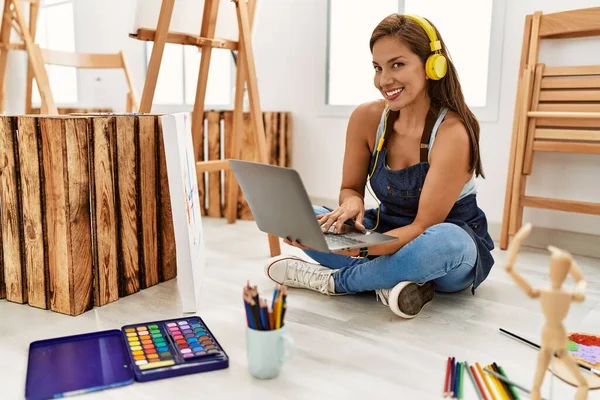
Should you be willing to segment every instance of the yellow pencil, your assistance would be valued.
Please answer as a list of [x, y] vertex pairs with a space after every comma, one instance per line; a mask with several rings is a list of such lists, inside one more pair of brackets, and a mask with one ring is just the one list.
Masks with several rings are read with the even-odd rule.
[[482, 368], [478, 362], [475, 363], [475, 364], [478, 371], [489, 393], [492, 400], [497, 400], [497, 398], [494, 393], [494, 391], [488, 379], [489, 379], [489, 374], [485, 373], [484, 372]]
[[[510, 398], [506, 393], [502, 385], [497, 378], [490, 374], [486, 373], [490, 379], [498, 393], [501, 399], [502, 400], [510, 400]], [[490, 370], [494, 370], [492, 366], [490, 365], [486, 366], [486, 368]]]

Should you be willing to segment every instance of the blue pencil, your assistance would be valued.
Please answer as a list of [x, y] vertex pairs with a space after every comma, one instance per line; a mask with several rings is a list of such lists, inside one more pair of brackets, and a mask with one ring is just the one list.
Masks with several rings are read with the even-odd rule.
[[449, 396], [453, 398], [455, 380], [456, 368], [456, 366], [455, 357], [452, 357], [451, 374], [450, 378], [449, 391]]
[[267, 311], [267, 304], [265, 299], [261, 299], [260, 304], [260, 315], [261, 321], [263, 328], [263, 330], [270, 330], [270, 327], [268, 322]]
[[250, 308], [250, 304], [245, 300], [244, 301], [245, 306], [248, 324], [251, 329], [255, 329], [255, 326]]
[[278, 294], [279, 290], [276, 288], [273, 294], [272, 304], [271, 306], [273, 309], [276, 299], [276, 298]]

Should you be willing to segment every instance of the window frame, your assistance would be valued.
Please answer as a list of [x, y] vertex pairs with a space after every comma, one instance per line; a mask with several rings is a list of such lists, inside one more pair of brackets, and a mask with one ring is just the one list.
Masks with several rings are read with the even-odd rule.
[[[186, 103], [186, 87], [185, 76], [186, 72], [185, 59], [185, 52], [182, 48], [182, 67], [181, 76], [182, 94], [182, 102], [174, 104], [170, 103], [160, 103], [156, 101], [156, 94], [154, 97], [152, 104], [152, 108], [155, 112], [164, 113], [187, 112], [192, 112], [194, 107], [194, 103], [190, 104]], [[226, 104], [215, 104], [205, 103], [204, 110], [224, 111], [231, 110], [235, 99], [232, 92], [230, 95], [230, 103]], [[235, 92], [236, 75], [237, 65], [232, 61], [232, 66], [230, 74], [231, 90]], [[147, 73], [148, 65], [151, 55], [151, 51], [145, 43], [144, 54], [144, 66], [145, 76]], [[231, 51], [224, 49], [212, 49], [219, 51]], [[197, 87], [197, 79], [196, 81], [196, 89]]]
[[[49, 8], [61, 6], [66, 4], [70, 4], [72, 8], [73, 18], [71, 21], [73, 28], [73, 51], [77, 53], [77, 36], [75, 20], [77, 9], [76, 2], [73, 0], [51, 0], [43, 3], [39, 5], [38, 14], [36, 20], [36, 38], [33, 43], [38, 44], [37, 39], [41, 28], [47, 32], [47, 25], [40, 26], [40, 14], [44, 8], [48, 9]], [[75, 94], [75, 100], [72, 102], [57, 102], [56, 97], [53, 92], [54, 100], [59, 108], [76, 106], [79, 102], [82, 96], [81, 95], [80, 72], [78, 68], [72, 67], [75, 71], [75, 83], [76, 87]], [[41, 96], [34, 76], [31, 97], [31, 107], [36, 108], [41, 107]], [[48, 76], [48, 65], [44, 63], [44, 67]], [[44, 22], [48, 21], [46, 18]]]
[[[506, 0], [492, 0], [492, 13], [490, 35], [490, 48], [488, 58], [488, 72], [486, 98], [486, 107], [469, 107], [480, 122], [494, 122], [498, 121], [500, 98], [500, 89], [504, 35]], [[330, 32], [331, 0], [327, 0], [327, 8], [324, 29], [326, 33], [326, 38], [323, 53], [325, 70], [321, 77], [319, 84], [322, 89], [316, 102], [319, 106], [317, 112], [318, 116], [325, 117], [348, 118], [358, 104], [354, 106], [342, 105], [332, 105], [328, 104], [330, 54]], [[403, 13], [405, 0], [398, 0], [398, 13]]]

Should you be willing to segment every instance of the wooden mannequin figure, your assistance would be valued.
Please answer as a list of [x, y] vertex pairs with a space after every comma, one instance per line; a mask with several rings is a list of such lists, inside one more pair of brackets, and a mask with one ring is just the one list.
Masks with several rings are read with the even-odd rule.
[[[578, 388], [575, 394], [575, 400], [582, 400], [587, 399], [588, 391], [588, 383], [567, 349], [568, 338], [563, 322], [568, 313], [571, 302], [583, 302], [585, 298], [586, 283], [577, 264], [569, 253], [552, 246], [547, 246], [551, 254], [550, 263], [550, 274], [551, 286], [547, 288], [534, 288], [521, 276], [513, 270], [516, 257], [521, 245], [521, 241], [528, 236], [531, 230], [531, 224], [527, 224], [518, 231], [508, 249], [508, 257], [505, 269], [512, 278], [530, 298], [540, 299], [541, 307], [546, 319], [546, 323], [543, 328], [541, 336], [541, 343], [536, 373], [530, 398], [534, 400], [541, 398], [540, 390], [547, 369], [553, 354], [562, 360], [575, 377], [578, 383]], [[570, 292], [563, 289], [562, 285], [569, 272], [577, 284], [575, 291]]]

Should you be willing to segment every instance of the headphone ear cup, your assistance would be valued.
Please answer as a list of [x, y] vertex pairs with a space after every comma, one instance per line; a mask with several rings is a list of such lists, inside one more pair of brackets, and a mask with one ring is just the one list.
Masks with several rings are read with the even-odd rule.
[[426, 73], [429, 78], [433, 80], [438, 80], [442, 78], [446, 75], [447, 71], [447, 61], [444, 55], [437, 53], [429, 56], [426, 62], [425, 69], [426, 67]]

